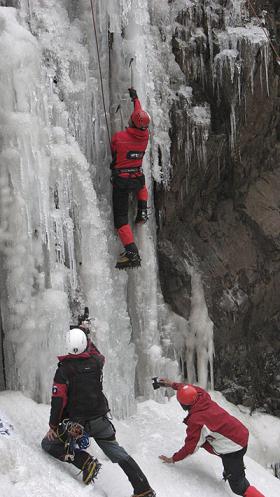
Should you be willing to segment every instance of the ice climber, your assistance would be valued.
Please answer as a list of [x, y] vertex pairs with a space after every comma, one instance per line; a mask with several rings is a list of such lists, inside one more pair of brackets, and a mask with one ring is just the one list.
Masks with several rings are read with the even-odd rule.
[[80, 469], [83, 481], [86, 485], [94, 481], [101, 466], [97, 459], [85, 450], [89, 445], [89, 437], [93, 437], [96, 442], [111, 461], [118, 464], [127, 476], [134, 490], [134, 497], [155, 497], [155, 493], [151, 488], [147, 479], [135, 461], [118, 443], [115, 436], [116, 431], [108, 415], [109, 411], [108, 401], [103, 393], [102, 384], [102, 372], [105, 358], [92, 346], [88, 352], [89, 342], [83, 330], [79, 328], [73, 328], [67, 334], [68, 354], [60, 357], [53, 384], [49, 428], [48, 432], [42, 441], [42, 448], [48, 453], [59, 460], [68, 462]]
[[147, 209], [148, 192], [145, 183], [145, 178], [142, 168], [142, 162], [147, 146], [149, 137], [149, 133], [148, 129], [150, 121], [149, 115], [142, 108], [135, 89], [130, 87], [129, 93], [134, 105], [134, 109], [129, 120], [128, 126], [125, 130], [115, 133], [112, 138], [111, 146], [113, 159], [111, 165], [112, 172], [114, 224], [125, 250], [120, 256], [115, 267], [119, 269], [141, 266], [141, 259], [133, 235], [131, 228], [128, 222], [128, 207], [129, 195], [132, 191], [136, 195], [138, 203], [138, 207], [135, 224], [143, 224], [148, 220]]
[[232, 416], [211, 399], [210, 395], [204, 390], [196, 386], [173, 382], [167, 379], [160, 379], [161, 386], [170, 387], [177, 391], [177, 400], [188, 414], [183, 422], [187, 425], [186, 436], [184, 446], [170, 457], [163, 455], [159, 456], [164, 463], [175, 463], [184, 459], [194, 453], [201, 447], [211, 453], [220, 457], [222, 461], [224, 469], [223, 475], [224, 479], [228, 481], [232, 491], [236, 494], [247, 497], [263, 497], [265, 496], [247, 481], [245, 474], [245, 470], [243, 458], [247, 450], [249, 433], [247, 428], [236, 418]]

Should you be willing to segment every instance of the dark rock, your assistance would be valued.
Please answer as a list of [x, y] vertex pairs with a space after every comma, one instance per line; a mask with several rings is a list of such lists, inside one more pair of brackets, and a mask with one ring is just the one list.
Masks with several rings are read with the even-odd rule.
[[[230, 401], [247, 405], [252, 409], [264, 407], [266, 411], [278, 415], [280, 411], [279, 395], [280, 333], [280, 144], [280, 100], [279, 69], [272, 57], [269, 67], [269, 96], [260, 75], [261, 59], [256, 54], [253, 93], [248, 82], [250, 67], [243, 67], [241, 103], [236, 106], [236, 143], [232, 146], [231, 105], [235, 92], [236, 76], [231, 80], [228, 70], [224, 73], [225, 81], [218, 101], [213, 92], [209, 54], [209, 41], [202, 6], [196, 12], [198, 27], [203, 28], [207, 43], [200, 37], [195, 45], [197, 56], [203, 58], [207, 76], [203, 84], [195, 70], [186, 27], [190, 13], [185, 10], [179, 14], [173, 40], [173, 48], [176, 59], [193, 89], [193, 100], [191, 104], [185, 96], [179, 94], [171, 112], [172, 128], [170, 132], [173, 172], [168, 188], [155, 186], [155, 199], [157, 218], [161, 220], [158, 231], [160, 280], [165, 299], [173, 310], [185, 318], [189, 318], [190, 298], [190, 278], [184, 261], [194, 262], [202, 274], [209, 313], [214, 323], [215, 357], [215, 387], [222, 390]], [[204, 101], [210, 106], [211, 116], [208, 139], [204, 140], [207, 154], [206, 164], [197, 153], [198, 140], [192, 148], [190, 141], [188, 108]], [[263, 1], [261, 6], [269, 12], [271, 32], [280, 29], [280, 10], [273, 1]], [[224, 21], [218, 11], [215, 23], [220, 30]], [[186, 143], [189, 147], [186, 157]]]

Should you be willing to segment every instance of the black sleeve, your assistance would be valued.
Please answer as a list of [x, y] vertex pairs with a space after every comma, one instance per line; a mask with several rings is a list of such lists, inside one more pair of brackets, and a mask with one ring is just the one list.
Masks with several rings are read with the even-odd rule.
[[67, 404], [68, 396], [68, 382], [63, 366], [59, 365], [56, 371], [53, 383], [52, 391], [51, 408], [49, 426], [54, 429], [58, 426], [62, 419], [63, 410]]

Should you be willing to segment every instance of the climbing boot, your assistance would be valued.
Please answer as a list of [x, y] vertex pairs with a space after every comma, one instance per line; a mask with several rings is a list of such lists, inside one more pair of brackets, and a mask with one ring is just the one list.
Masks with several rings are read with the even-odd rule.
[[118, 259], [117, 263], [115, 267], [119, 269], [133, 268], [141, 266], [141, 259], [138, 252], [127, 250], [126, 250], [122, 253], [121, 253]]
[[135, 219], [135, 224], [145, 224], [147, 222], [148, 218], [147, 208], [140, 208], [142, 209], [138, 209], [136, 218]]
[[135, 224], [144, 224], [146, 223], [148, 219], [147, 206], [147, 201], [142, 200], [138, 200], [138, 203], [137, 208], [138, 206], [137, 214], [135, 220]]
[[83, 478], [83, 482], [87, 485], [91, 483], [97, 477], [99, 470], [100, 472], [101, 464], [98, 460], [93, 458], [94, 457], [89, 456], [85, 462], [82, 468]]

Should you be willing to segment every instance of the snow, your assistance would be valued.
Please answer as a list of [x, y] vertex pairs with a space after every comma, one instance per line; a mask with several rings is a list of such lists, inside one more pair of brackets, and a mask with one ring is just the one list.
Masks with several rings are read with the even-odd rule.
[[[75, 496], [82, 497], [93, 495], [100, 497], [130, 496], [132, 492], [130, 484], [120, 468], [109, 461], [92, 440], [89, 451], [99, 458], [102, 465], [95, 487], [85, 487], [77, 475], [78, 470], [66, 463], [61, 463], [43, 452], [40, 446], [41, 440], [45, 434], [48, 426], [49, 406], [36, 403], [19, 392], [2, 392], [0, 396], [1, 410], [0, 416], [4, 415], [14, 427], [10, 436], [0, 436], [0, 455], [1, 459], [0, 492], [1, 497], [63, 497]], [[222, 478], [222, 465], [218, 457], [209, 454], [202, 449], [192, 456], [174, 465], [163, 464], [157, 457], [162, 454], [170, 456], [183, 445], [185, 434], [185, 426], [181, 422], [185, 415], [174, 397], [163, 405], [151, 400], [137, 404], [137, 413], [123, 421], [113, 420], [117, 430], [117, 439], [137, 462], [146, 474], [151, 485], [159, 497], [181, 496], [186, 497], [223, 497], [227, 495], [234, 495]], [[250, 483], [258, 488], [267, 497], [278, 497], [280, 492], [280, 482], [254, 460], [258, 459], [268, 463], [272, 462], [279, 446], [280, 420], [257, 412], [250, 417], [246, 409], [231, 406], [219, 393], [211, 392], [212, 397], [246, 424], [251, 433], [249, 449], [249, 457], [245, 457], [246, 473]], [[264, 440], [271, 440], [265, 452], [262, 447]]]
[[0, 436], [8, 436], [12, 435], [13, 430], [13, 426], [9, 423], [1, 411], [0, 414]]

